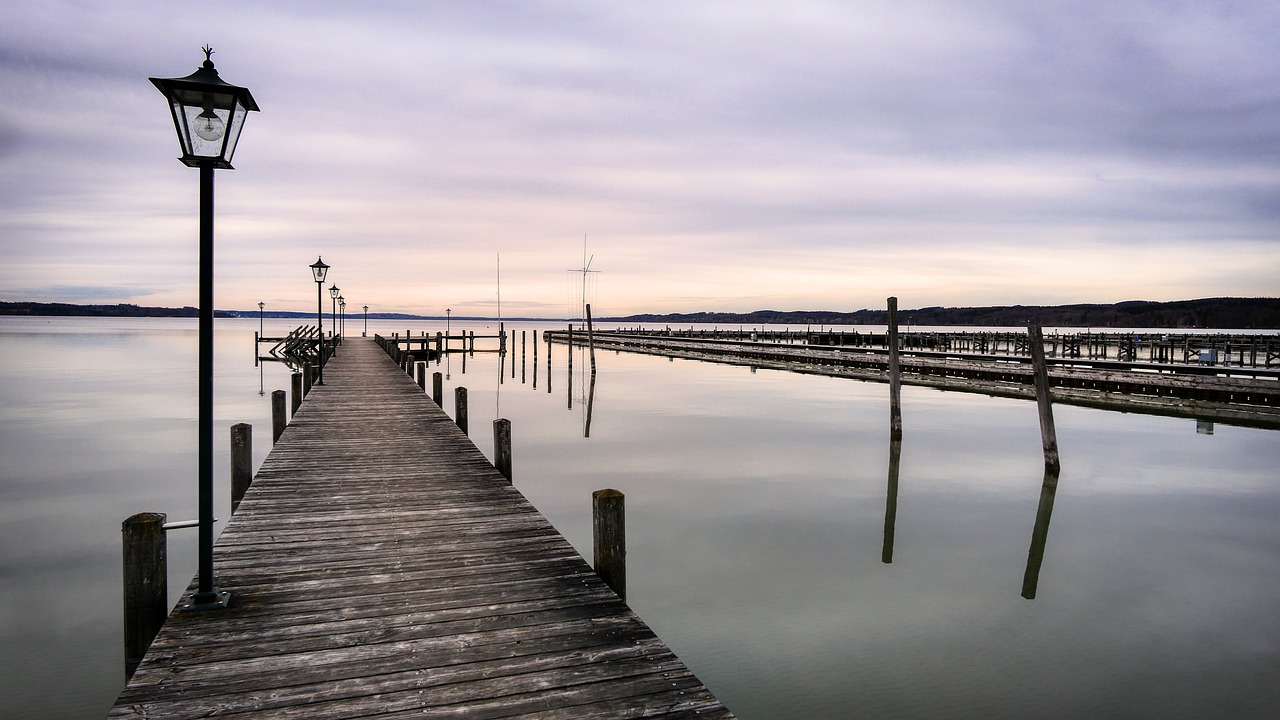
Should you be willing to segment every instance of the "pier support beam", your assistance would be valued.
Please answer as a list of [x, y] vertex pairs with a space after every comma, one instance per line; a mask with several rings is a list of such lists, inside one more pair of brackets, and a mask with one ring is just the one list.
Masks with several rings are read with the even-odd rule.
[[609, 587], [615, 591], [625, 603], [626, 597], [625, 498], [623, 493], [615, 489], [604, 489], [593, 492], [593, 541], [594, 569]]

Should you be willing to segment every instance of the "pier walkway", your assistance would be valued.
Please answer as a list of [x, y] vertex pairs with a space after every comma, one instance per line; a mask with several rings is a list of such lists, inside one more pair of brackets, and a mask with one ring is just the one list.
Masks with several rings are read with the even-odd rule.
[[171, 614], [108, 717], [115, 718], [191, 718], [215, 715], [239, 718], [604, 718], [733, 717], [691, 672], [601, 580], [562, 536], [492, 465], [452, 421], [371, 339], [351, 338], [325, 368], [326, 386], [315, 386], [261, 468], [215, 547], [215, 585], [233, 594], [229, 610]]

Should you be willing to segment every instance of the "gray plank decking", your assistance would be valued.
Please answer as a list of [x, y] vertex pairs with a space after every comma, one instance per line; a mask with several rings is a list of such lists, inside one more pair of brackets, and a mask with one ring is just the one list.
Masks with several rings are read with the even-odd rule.
[[256, 475], [251, 487], [215, 546], [216, 585], [234, 596], [230, 610], [172, 614], [110, 713], [111, 718], [187, 718], [213, 716], [291, 718], [532, 718], [733, 717], [690, 671], [598, 577], [562, 536], [496, 470], [446, 415], [371, 340], [351, 339], [325, 369], [326, 386], [316, 386]]

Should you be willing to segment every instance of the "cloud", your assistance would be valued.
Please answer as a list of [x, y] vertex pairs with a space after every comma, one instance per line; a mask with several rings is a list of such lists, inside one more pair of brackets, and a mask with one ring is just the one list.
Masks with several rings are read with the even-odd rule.
[[0, 287], [76, 285], [75, 277], [109, 273], [124, 287], [161, 288], [160, 302], [194, 304], [195, 176], [177, 162], [171, 121], [146, 76], [185, 76], [203, 59], [196, 46], [209, 41], [223, 79], [250, 87], [263, 111], [250, 117], [231, 172], [217, 174], [218, 305], [249, 307], [268, 294], [278, 306], [310, 307], [307, 265], [323, 253], [354, 303], [425, 312], [489, 296], [495, 255], [503, 256], [504, 305], [561, 315], [566, 269], [580, 263], [583, 234], [597, 258], [601, 313], [874, 306], [893, 293], [907, 306], [1275, 294], [1280, 128], [1280, 11], [1258, 3], [1101, 3], [794, 2], [732, 3], [702, 0], [627, 5], [520, 3], [224, 3], [212, 18], [183, 3], [45, 3], [0, 9], [0, 78], [13, 99], [0, 114], [0, 242], [13, 262], [0, 269]]

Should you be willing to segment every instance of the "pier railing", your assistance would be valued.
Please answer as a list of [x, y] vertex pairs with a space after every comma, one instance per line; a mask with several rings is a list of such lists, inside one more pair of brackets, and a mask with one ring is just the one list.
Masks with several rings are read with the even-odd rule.
[[[305, 365], [317, 365], [330, 359], [341, 342], [341, 336], [324, 337], [321, 330], [316, 326], [302, 325], [282, 337], [269, 337], [255, 332], [255, 365], [260, 362], [282, 362], [295, 371], [301, 371]], [[264, 356], [261, 351], [261, 345], [273, 343]]]

